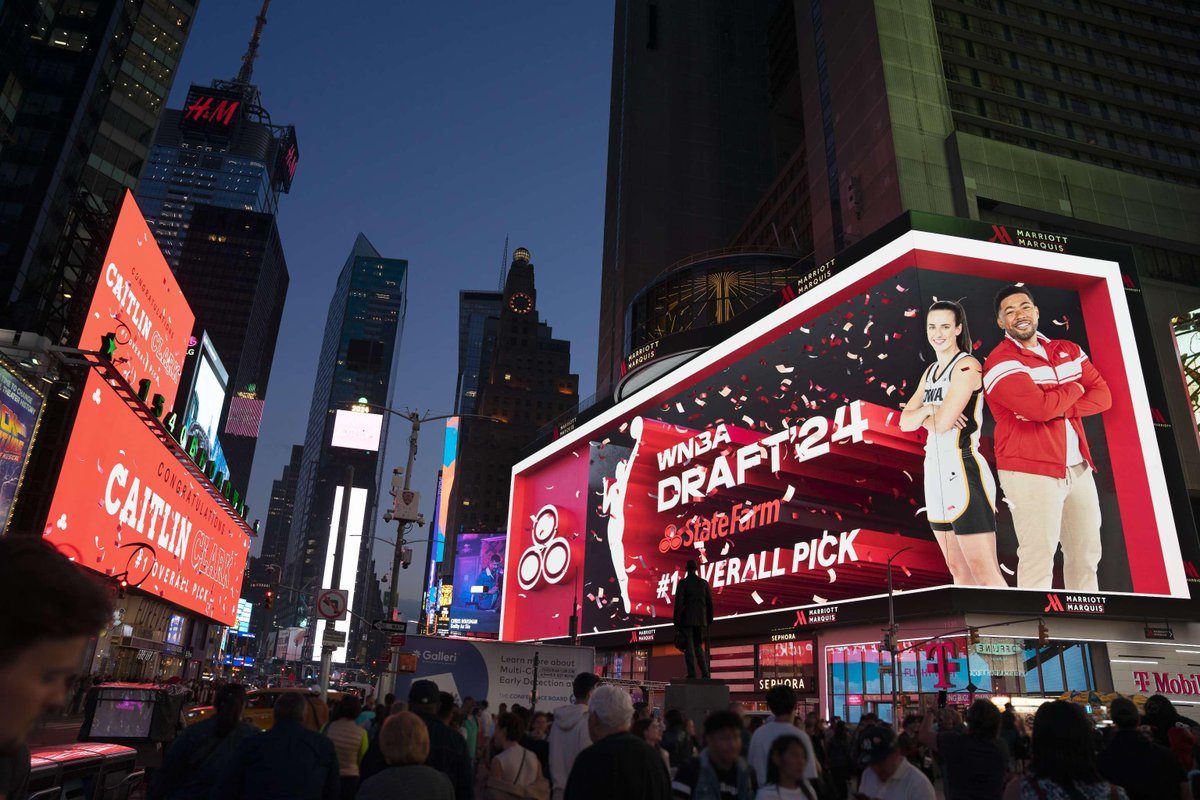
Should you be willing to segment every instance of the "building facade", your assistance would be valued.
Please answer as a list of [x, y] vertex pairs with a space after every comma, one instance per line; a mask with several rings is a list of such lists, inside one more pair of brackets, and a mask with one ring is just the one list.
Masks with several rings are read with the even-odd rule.
[[303, 453], [303, 445], [293, 445], [289, 461], [284, 467], [280, 477], [272, 482], [271, 492], [261, 539], [261, 547], [258, 557], [251, 558], [247, 565], [247, 575], [243, 585], [242, 597], [255, 605], [250, 628], [259, 641], [260, 658], [270, 655], [261, 651], [266, 644], [268, 634], [276, 630], [276, 608], [266, 609], [266, 591], [273, 591], [273, 604], [280, 596], [282, 591], [278, 587], [282, 580], [288, 540], [294, 512], [295, 499]]
[[481, 333], [484, 353], [491, 349], [489, 363], [480, 370], [481, 379], [474, 413], [493, 420], [462, 418], [459, 423], [457, 459], [445, 526], [447, 534], [443, 575], [451, 567], [458, 532], [503, 532], [507, 523], [508, 488], [510, 471], [521, 451], [533, 441], [540, 427], [575, 405], [578, 399], [578, 376], [570, 372], [570, 343], [553, 338], [552, 328], [539, 316], [533, 266], [528, 250], [515, 249], [502, 294], [503, 304], [497, 316], [485, 317]]
[[[361, 398], [376, 406], [390, 406], [397, 379], [397, 362], [407, 300], [407, 260], [384, 258], [361, 233], [338, 276], [325, 325], [296, 492], [294, 510], [284, 566], [284, 583], [295, 589], [281, 604], [280, 626], [316, 629], [312, 603], [330, 571], [341, 508], [343, 487], [352, 469], [346, 554], [357, 554], [343, 563], [343, 571], [355, 576], [350, 610], [363, 617], [369, 603], [380, 603], [378, 582], [372, 567], [379, 488], [384, 466], [381, 451], [351, 450], [331, 445], [336, 411], [346, 411]], [[359, 644], [367, 635], [353, 619], [346, 653], [357, 658]], [[387, 441], [388, 420], [382, 419], [381, 441]], [[312, 634], [306, 646], [307, 658], [313, 655]]]
[[479, 290], [464, 290], [459, 292], [459, 327], [458, 380], [456, 389], [455, 410], [456, 414], [471, 414], [476, 412], [480, 387], [489, 382], [494, 339], [487, 336], [489, 319], [499, 318], [504, 302], [504, 293]]
[[75, 343], [124, 191], [136, 189], [198, 5], [187, 0], [102, 0], [85, 3], [55, 0], [41, 3], [6, 3], [0, 7], [0, 302], [3, 327], [44, 333], [57, 342]]

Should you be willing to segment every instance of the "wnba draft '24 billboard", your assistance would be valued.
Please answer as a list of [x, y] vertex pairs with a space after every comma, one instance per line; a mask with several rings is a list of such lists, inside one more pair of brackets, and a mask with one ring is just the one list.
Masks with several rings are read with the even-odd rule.
[[[886, 563], [893, 555], [897, 586], [906, 590], [963, 585], [1187, 598], [1179, 537], [1124, 288], [1128, 279], [1117, 262], [913, 229], [876, 249], [820, 267], [825, 276], [814, 287], [514, 467], [500, 638], [521, 640], [565, 636], [574, 603], [579, 603], [581, 636], [671, 623], [674, 588], [691, 558], [712, 586], [717, 618], [788, 611], [875, 596], [886, 590]], [[950, 359], [944, 332], [935, 337], [954, 370], [965, 370], [953, 393], [964, 403], [963, 421], [927, 452], [923, 406], [937, 409], [955, 379], [936, 363], [926, 311], [938, 300], [961, 301], [976, 362]], [[1042, 346], [1030, 361], [1000, 326], [994, 300], [1000, 289], [1023, 284], [1010, 330]], [[1037, 478], [1080, 488], [1067, 503], [1044, 495], [1036, 508], [1021, 486], [1044, 486]], [[980, 575], [961, 566], [968, 554]]]

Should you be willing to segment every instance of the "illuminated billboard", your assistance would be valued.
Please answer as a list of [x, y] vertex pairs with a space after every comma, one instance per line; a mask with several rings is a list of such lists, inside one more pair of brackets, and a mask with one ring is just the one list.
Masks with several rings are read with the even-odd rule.
[[[670, 623], [675, 585], [693, 558], [713, 588], [717, 619], [790, 611], [879, 595], [886, 585], [886, 563], [893, 557], [898, 586], [907, 592], [953, 585], [1022, 588], [1045, 601], [1047, 590], [1188, 598], [1178, 530], [1125, 289], [1135, 279], [1115, 261], [1011, 244], [1012, 237], [981, 241], [913, 229], [883, 245], [823, 264], [806, 292], [781, 296], [778, 306], [689, 362], [514, 466], [500, 638], [521, 640], [565, 636], [574, 600], [580, 602], [582, 636]], [[970, 333], [941, 327], [947, 312], [928, 312], [935, 301], [961, 300]], [[1014, 307], [1003, 331], [994, 302], [1001, 288], [1023, 283], [1006, 305]], [[1078, 489], [1068, 504], [1042, 493], [1039, 477]], [[1179, 511], [1185, 539], [1195, 539], [1189, 515]], [[957, 342], [969, 345], [975, 359], [953, 353]], [[942, 403], [960, 414], [936, 414]]]
[[336, 410], [331, 443], [332, 446], [363, 451], [374, 452], [378, 451], [382, 432], [383, 415], [372, 413], [338, 409]]
[[121, 207], [97, 285], [79, 341], [79, 347], [86, 350], [98, 350], [104, 334], [115, 333], [117, 348], [112, 360], [128, 382], [136, 388], [142, 378], [151, 380], [151, 392], [163, 395], [166, 407], [171, 408], [179, 391], [183, 364], [195, 318], [132, 195], [127, 191]]
[[265, 401], [248, 392], [239, 392], [230, 399], [230, 409], [226, 420], [225, 432], [229, 435], [256, 438], [259, 434]]
[[249, 628], [253, 610], [253, 604], [243, 598], [238, 599], [235, 622], [233, 630], [243, 633], [249, 633]]
[[42, 396], [19, 377], [8, 365], [7, 361], [0, 359], [0, 534], [5, 530], [14, 499], [22, 478], [27, 458], [36, 430], [42, 404]]
[[215, 481], [219, 486], [222, 476], [229, 479], [228, 468], [218, 436], [228, 383], [228, 375], [208, 335], [204, 331], [196, 348], [196, 361], [188, 403], [184, 413], [183, 428], [188, 443], [195, 439], [207, 455], [208, 461], [216, 463]]
[[504, 576], [505, 534], [460, 533], [456, 540], [453, 582], [454, 589], [450, 609], [449, 629], [451, 634], [484, 638], [496, 638], [499, 632], [500, 612]]
[[250, 541], [244, 522], [234, 517], [209, 493], [211, 486], [200, 482], [97, 370], [91, 372], [86, 383], [47, 519], [45, 538], [81, 565], [111, 577], [124, 578], [131, 585], [228, 626], [234, 623]]
[[[355, 609], [355, 588], [358, 581], [359, 557], [365, 523], [368, 492], [366, 488], [352, 488], [350, 496], [345, 541], [340, 573], [337, 583], [333, 582], [333, 571], [338, 524], [340, 519], [343, 494], [343, 487], [338, 486], [335, 491], [321, 588], [340, 587], [348, 591], [347, 608]], [[318, 657], [326, 624], [325, 619], [317, 619], [314, 641], [314, 657]], [[347, 659], [347, 645], [334, 649], [332, 659], [334, 663], [345, 663]], [[347, 620], [332, 622], [335, 630], [346, 632], [348, 644], [350, 620], [347, 616]]]

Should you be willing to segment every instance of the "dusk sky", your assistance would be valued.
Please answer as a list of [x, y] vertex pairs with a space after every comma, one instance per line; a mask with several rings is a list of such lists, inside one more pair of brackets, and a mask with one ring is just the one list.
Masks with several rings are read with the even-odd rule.
[[[580, 375], [580, 396], [591, 395], [594, 383], [612, 40], [613, 10], [610, 2], [417, 4], [361, 0], [345, 6], [307, 0], [277, 1], [271, 8], [253, 76], [274, 122], [295, 124], [301, 157], [291, 194], [282, 198], [279, 222], [291, 280], [248, 497], [251, 519], [266, 517], [271, 481], [278, 478], [293, 444], [302, 443], [324, 323], [335, 278], [360, 230], [384, 256], [409, 260], [408, 305], [401, 346], [394, 405], [440, 415], [453, 410], [457, 361], [457, 297], [460, 289], [496, 289], [505, 238], [532, 251], [540, 314], [572, 347], [572, 370]], [[168, 104], [180, 109], [189, 84], [235, 77], [253, 25], [258, 0], [202, 0]], [[443, 441], [443, 423], [423, 427], [413, 487], [423, 492], [422, 512], [431, 519]], [[386, 467], [405, 465], [409, 425], [394, 417], [386, 454]], [[413, 613], [426, 549], [414, 547], [414, 567], [402, 575], [402, 606]], [[391, 559], [389, 544], [377, 549], [381, 573]], [[391, 538], [396, 527], [380, 525], [379, 535]]]

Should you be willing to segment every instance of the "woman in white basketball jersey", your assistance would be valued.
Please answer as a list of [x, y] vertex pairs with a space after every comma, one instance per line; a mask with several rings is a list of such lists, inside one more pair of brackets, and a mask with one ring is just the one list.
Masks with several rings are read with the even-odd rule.
[[902, 430], [913, 431], [923, 427], [927, 430], [925, 466], [926, 515], [956, 585], [1004, 587], [1008, 585], [1000, 571], [996, 553], [995, 518], [996, 484], [990, 468], [977, 450], [983, 418], [982, 369], [979, 361], [971, 355], [972, 345], [964, 310], [958, 302], [936, 301], [927, 312], [927, 337], [937, 359], [924, 372], [917, 390], [905, 406], [899, 423]]

